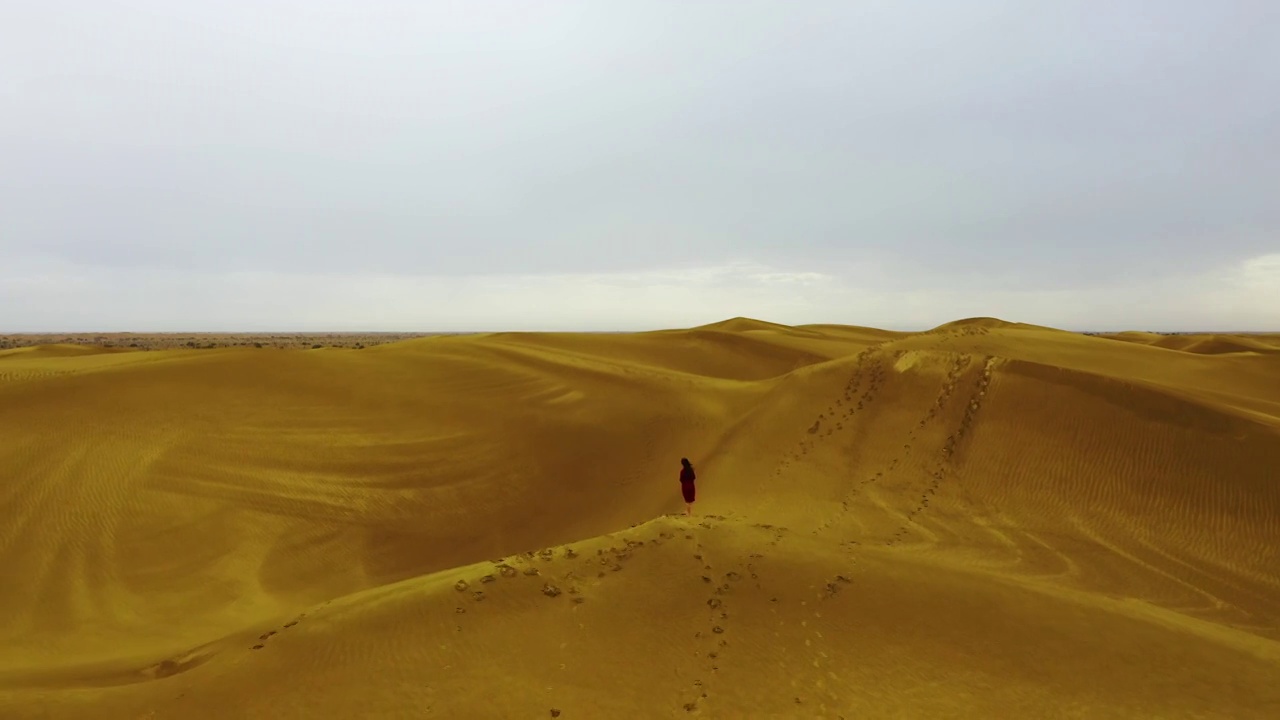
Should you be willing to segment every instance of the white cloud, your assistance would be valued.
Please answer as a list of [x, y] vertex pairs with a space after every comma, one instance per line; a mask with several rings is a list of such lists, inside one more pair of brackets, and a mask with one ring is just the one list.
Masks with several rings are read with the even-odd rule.
[[1274, 253], [1250, 259], [1242, 264], [1238, 271], [1238, 280], [1241, 288], [1248, 292], [1260, 293], [1270, 298], [1280, 301], [1280, 253]]

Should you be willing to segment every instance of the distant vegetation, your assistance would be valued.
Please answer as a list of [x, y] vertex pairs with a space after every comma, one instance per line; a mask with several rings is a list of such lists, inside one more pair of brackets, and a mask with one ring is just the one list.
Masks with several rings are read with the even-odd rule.
[[316, 349], [327, 347], [358, 349], [419, 337], [457, 333], [388, 333], [225, 333], [135, 333], [79, 334], [39, 333], [0, 335], [0, 350], [43, 345], [64, 344], [135, 350], [188, 349], [212, 349], [234, 347], [249, 347], [257, 349], [311, 348]]

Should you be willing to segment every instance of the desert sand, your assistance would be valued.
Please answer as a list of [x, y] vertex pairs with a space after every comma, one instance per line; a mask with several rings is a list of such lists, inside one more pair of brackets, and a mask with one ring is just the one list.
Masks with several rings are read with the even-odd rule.
[[[0, 351], [0, 718], [670, 718], [1278, 718], [1280, 705], [1280, 336], [1090, 335], [982, 318], [912, 334], [836, 325], [789, 327], [741, 318], [700, 328], [632, 334], [495, 333], [411, 339], [358, 349], [173, 348], [148, 351], [48, 343]], [[699, 473], [695, 516], [685, 518], [677, 480], [683, 455]]]

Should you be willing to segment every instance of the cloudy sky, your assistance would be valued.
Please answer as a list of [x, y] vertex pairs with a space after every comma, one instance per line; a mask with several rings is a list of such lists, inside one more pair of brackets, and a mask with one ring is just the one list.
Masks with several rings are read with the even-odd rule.
[[252, 2], [51, 0], [0, 6], [0, 330], [641, 329], [688, 326], [743, 315], [785, 323], [838, 322], [912, 330], [978, 314], [1076, 329], [1280, 329], [1280, 4], [1270, 0], [968, 0], [883, 0], [782, 2], [309, 0]]

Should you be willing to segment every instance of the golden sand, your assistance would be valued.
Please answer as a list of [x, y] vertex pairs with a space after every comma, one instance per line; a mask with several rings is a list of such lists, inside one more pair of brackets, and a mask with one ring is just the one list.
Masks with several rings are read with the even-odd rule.
[[[110, 351], [64, 344], [0, 351], [0, 718], [586, 718], [1279, 718], [1280, 696], [1280, 340], [1275, 336], [1094, 336], [978, 318], [912, 334], [837, 325], [789, 327], [738, 319], [696, 329], [633, 334], [495, 334], [424, 338], [366, 348]], [[678, 482], [680, 456], [691, 458], [699, 475], [695, 518], [684, 518]]]

